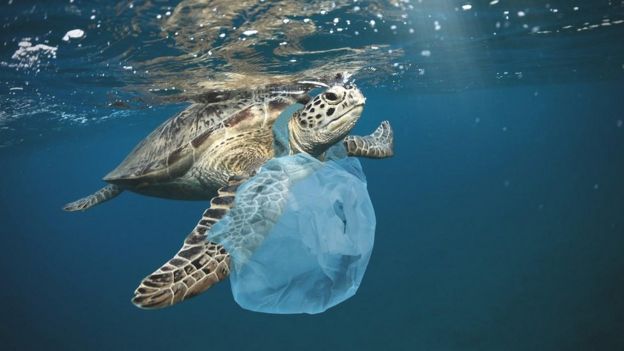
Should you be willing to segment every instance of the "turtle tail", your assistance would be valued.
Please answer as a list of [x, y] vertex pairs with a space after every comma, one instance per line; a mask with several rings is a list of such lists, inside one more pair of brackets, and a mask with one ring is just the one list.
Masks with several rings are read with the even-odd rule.
[[93, 206], [109, 200], [119, 195], [122, 191], [124, 190], [117, 185], [109, 184], [91, 195], [85, 197], [70, 203], [66, 204], [62, 209], [69, 212], [79, 211], [83, 211], [88, 209]]

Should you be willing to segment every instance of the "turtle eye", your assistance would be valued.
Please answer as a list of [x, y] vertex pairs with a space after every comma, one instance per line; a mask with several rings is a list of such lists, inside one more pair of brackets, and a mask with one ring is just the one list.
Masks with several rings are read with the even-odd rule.
[[334, 101], [338, 100], [338, 96], [334, 93], [330, 92], [328, 92], [324, 94], [325, 99], [329, 101]]

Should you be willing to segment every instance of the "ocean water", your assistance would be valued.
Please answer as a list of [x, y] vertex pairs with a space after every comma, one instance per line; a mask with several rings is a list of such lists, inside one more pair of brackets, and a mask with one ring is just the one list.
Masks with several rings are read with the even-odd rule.
[[[105, 1], [2, 1], [0, 13], [3, 23], [0, 35], [0, 244], [0, 349], [5, 350], [374, 350], [624, 350], [624, 46], [624, 3], [617, 1], [362, 1], [310, 2], [130, 1], [112, 5]], [[244, 311], [233, 301], [228, 282], [222, 282], [200, 296], [166, 309], [145, 312], [129, 302], [137, 283], [173, 254], [206, 207], [206, 202], [172, 201], [127, 193], [83, 213], [63, 213], [62, 205], [101, 188], [101, 177], [116, 166], [142, 138], [193, 100], [204, 99], [216, 90], [240, 92], [271, 82], [279, 85], [305, 78], [318, 79], [335, 71], [349, 71], [368, 99], [354, 134], [368, 134], [383, 120], [390, 120], [395, 131], [395, 157], [383, 160], [362, 160], [377, 218], [375, 247], [366, 274], [356, 296], [319, 315], [271, 315]]]

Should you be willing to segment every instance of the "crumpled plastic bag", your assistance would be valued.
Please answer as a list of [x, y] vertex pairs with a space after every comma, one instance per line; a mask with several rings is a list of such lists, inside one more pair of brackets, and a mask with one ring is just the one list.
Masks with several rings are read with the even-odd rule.
[[209, 232], [209, 239], [224, 246], [232, 256], [232, 267], [230, 275], [232, 293], [237, 303], [243, 308], [259, 312], [283, 314], [302, 313], [320, 313], [342, 302], [355, 294], [361, 282], [373, 248], [375, 225], [375, 214], [367, 191], [365, 177], [358, 160], [354, 158], [337, 158], [330, 155], [330, 160], [323, 162], [304, 154], [276, 158], [267, 162], [255, 176], [238, 188], [234, 208]]

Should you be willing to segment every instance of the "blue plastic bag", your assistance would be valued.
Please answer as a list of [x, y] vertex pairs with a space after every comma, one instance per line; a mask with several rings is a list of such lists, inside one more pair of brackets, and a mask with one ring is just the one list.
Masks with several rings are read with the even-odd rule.
[[361, 282], [373, 248], [375, 225], [375, 214], [367, 191], [365, 178], [358, 160], [354, 158], [334, 159], [322, 162], [308, 155], [299, 154], [274, 159], [266, 163], [256, 175], [239, 188], [233, 209], [209, 232], [209, 239], [223, 245], [232, 256], [231, 285], [234, 298], [241, 307], [254, 311], [270, 313], [320, 313], [354, 295]]

